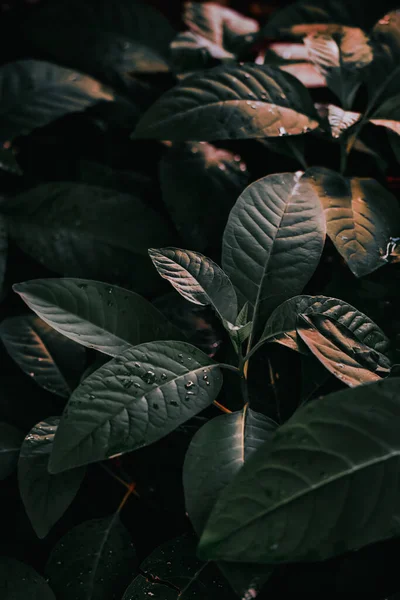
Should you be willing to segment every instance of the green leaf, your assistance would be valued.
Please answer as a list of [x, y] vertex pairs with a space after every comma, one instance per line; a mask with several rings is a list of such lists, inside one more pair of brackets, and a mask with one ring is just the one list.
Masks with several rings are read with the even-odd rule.
[[192, 72], [216, 66], [217, 61], [224, 62], [233, 62], [234, 55], [206, 38], [190, 31], [186, 31], [178, 34], [171, 44], [171, 61], [175, 72], [179, 74], [189, 74]]
[[4, 479], [14, 472], [17, 465], [19, 452], [24, 438], [23, 432], [8, 423], [0, 422], [0, 480]]
[[8, 248], [8, 232], [7, 221], [4, 216], [0, 214], [0, 298], [2, 299], [4, 292], [4, 282], [7, 268]]
[[328, 118], [331, 129], [331, 134], [333, 138], [337, 139], [343, 136], [343, 134], [347, 133], [350, 128], [360, 120], [362, 116], [361, 113], [346, 111], [339, 107], [332, 104], [327, 105], [328, 114]]
[[85, 468], [72, 469], [58, 475], [50, 475], [48, 471], [48, 463], [52, 448], [55, 433], [59, 423], [59, 417], [48, 417], [47, 419], [35, 425], [26, 437], [22, 445], [18, 465], [18, 478], [20, 495], [26, 511], [38, 538], [44, 538], [56, 522], [60, 519], [75, 497], [78, 491], [85, 474]]
[[137, 197], [83, 184], [55, 182], [41, 185], [3, 203], [1, 211], [7, 215], [11, 236], [23, 251], [51, 270], [64, 276], [81, 277], [111, 282], [147, 295], [156, 292], [161, 281], [155, 272], [152, 278], [151, 262], [146, 251], [151, 246], [167, 246], [173, 238], [172, 232], [164, 219], [146, 203]]
[[318, 117], [307, 89], [294, 77], [277, 68], [248, 64], [243, 66], [231, 66], [217, 67], [208, 71], [204, 74], [196, 74], [186, 78], [177, 86], [162, 96], [143, 116], [134, 133], [134, 138], [165, 139], [176, 141], [198, 140], [202, 141], [272, 137], [300, 134], [318, 127]]
[[236, 319], [238, 310], [236, 293], [228, 277], [219, 266], [210, 259], [199, 253], [177, 248], [162, 248], [158, 249], [150, 249], [149, 254], [159, 274], [165, 279], [185, 298], [192, 303], [203, 306], [210, 305], [215, 309], [220, 318], [232, 322]]
[[84, 464], [98, 461], [148, 445], [163, 437], [208, 406], [216, 399], [222, 384], [222, 376], [218, 364], [195, 347], [182, 342], [157, 341], [130, 348], [86, 378], [72, 395], [66, 407], [55, 438], [54, 447], [50, 462], [50, 472], [57, 472]]
[[45, 125], [67, 114], [84, 110], [102, 100], [113, 100], [113, 94], [92, 78], [48, 62], [32, 60], [22, 60], [6, 64], [0, 68], [0, 92], [2, 99], [2, 107], [0, 117], [0, 127], [3, 140], [10, 140], [18, 136], [26, 134], [37, 128]]
[[297, 333], [312, 353], [325, 367], [330, 372], [348, 386], [353, 387], [361, 384], [379, 380], [384, 373], [388, 374], [390, 370], [390, 361], [382, 355], [359, 342], [345, 326], [323, 315], [299, 315], [297, 322]]
[[0, 556], [0, 593], [2, 600], [25, 600], [29, 597], [29, 600], [56, 600], [56, 597], [47, 583], [32, 567], [9, 557]]
[[239, 155], [206, 143], [189, 143], [176, 145], [169, 149], [160, 161], [160, 178], [163, 200], [183, 241], [186, 246], [202, 252], [210, 245], [210, 241], [221, 238], [230, 211], [237, 198], [250, 181], [250, 175], [245, 164]]
[[118, 513], [110, 517], [95, 519], [84, 522], [70, 530], [67, 534], [63, 536], [52, 550], [45, 569], [45, 573], [52, 587], [57, 595], [57, 600], [108, 600], [112, 598], [120, 598], [136, 569], [136, 553], [127, 530], [121, 522]]
[[372, 114], [369, 120], [371, 123], [377, 126], [382, 126], [400, 136], [400, 93], [394, 96], [385, 100]]
[[132, 346], [156, 339], [182, 338], [180, 331], [170, 324], [156, 308], [141, 296], [122, 288], [95, 281], [82, 279], [63, 278], [61, 279], [40, 279], [14, 285], [13, 288], [30, 308], [35, 311], [40, 318], [57, 331], [75, 342], [112, 356], [119, 354]]
[[371, 319], [351, 305], [339, 299], [322, 296], [309, 296], [305, 295], [295, 297], [288, 300], [275, 309], [266, 324], [261, 340], [270, 340], [279, 343], [296, 351], [301, 351], [300, 343], [296, 329], [297, 318], [299, 314], [311, 315], [320, 314], [326, 316], [347, 327], [360, 342], [381, 353], [387, 353], [389, 349], [389, 341], [384, 333]]
[[6, 319], [0, 324], [0, 338], [10, 356], [26, 374], [32, 377], [36, 383], [45, 389], [62, 397], [69, 397], [77, 383], [84, 369], [86, 358], [86, 354], [83, 348], [60, 334], [39, 318], [32, 315], [14, 317]]
[[277, 430], [272, 442], [264, 444], [243, 467], [232, 483], [225, 488], [216, 504], [200, 543], [200, 556], [213, 560], [250, 561], [270, 563], [324, 560], [347, 551], [354, 550], [383, 539], [399, 535], [400, 529], [398, 478], [400, 447], [400, 412], [399, 377], [338, 392], [299, 408], [290, 420]]
[[0, 148], [0, 169], [11, 174], [15, 175], [19, 175], [19, 176], [23, 174], [22, 170], [17, 161], [15, 155], [11, 149]]
[[223, 268], [242, 297], [248, 300], [254, 314], [255, 327], [258, 327], [258, 318], [263, 323], [273, 309], [283, 301], [300, 292], [313, 274], [321, 255], [325, 240], [325, 221], [320, 202], [313, 185], [300, 174], [285, 173], [264, 177], [248, 187], [240, 197], [231, 212], [224, 234], [222, 260]]
[[308, 170], [306, 174], [314, 183], [324, 209], [327, 226], [327, 233], [338, 251], [344, 259], [355, 276], [360, 277], [365, 276], [384, 265], [386, 261], [382, 259], [389, 239], [397, 235], [400, 229], [400, 211], [395, 197], [373, 179], [346, 178], [333, 171], [322, 168], [316, 167]]

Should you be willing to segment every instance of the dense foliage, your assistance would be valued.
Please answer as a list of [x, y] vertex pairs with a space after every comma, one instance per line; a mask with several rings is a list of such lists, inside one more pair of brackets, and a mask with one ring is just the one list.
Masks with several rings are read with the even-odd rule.
[[3, 600], [140, 600], [151, 597], [167, 600], [280, 598], [306, 593], [308, 598], [395, 598], [400, 589], [397, 567], [400, 530], [400, 322], [399, 317], [400, 208], [396, 193], [400, 138], [400, 13], [390, 2], [364, 10], [359, 0], [303, 0], [278, 11], [264, 24], [214, 3], [185, 2], [182, 17], [187, 30], [178, 32], [152, 6], [131, 0], [52, 1], [31, 8], [5, 22], [23, 49], [0, 66], [0, 189], [1, 366], [0, 371], [0, 474], [3, 504], [0, 567], [0, 595]]

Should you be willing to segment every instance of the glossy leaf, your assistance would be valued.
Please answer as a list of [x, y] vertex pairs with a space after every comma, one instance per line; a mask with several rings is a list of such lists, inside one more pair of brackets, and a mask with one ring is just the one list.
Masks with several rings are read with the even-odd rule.
[[187, 143], [172, 146], [160, 161], [160, 178], [163, 200], [174, 223], [185, 245], [192, 249], [204, 252], [212, 240], [221, 238], [230, 211], [237, 198], [250, 181], [250, 174], [240, 156], [230, 151], [205, 143]]
[[222, 377], [218, 364], [193, 346], [182, 342], [169, 342], [157, 341], [130, 348], [86, 378], [75, 391], [66, 407], [56, 435], [53, 452], [50, 462], [50, 472], [57, 472], [84, 464], [98, 461], [148, 445], [163, 437], [208, 406], [216, 399], [222, 384]]
[[84, 369], [86, 357], [84, 349], [76, 343], [72, 342], [34, 315], [7, 318], [0, 324], [0, 338], [5, 346], [8, 353], [12, 358], [26, 374], [32, 377], [37, 384], [51, 392], [63, 397], [69, 397], [77, 383]]
[[62, 67], [44, 61], [28, 60], [21, 60], [16, 62], [3, 65], [0, 69], [0, 92], [2, 99], [2, 109], [0, 117], [0, 127], [2, 139], [6, 141], [28, 133], [53, 121], [64, 115], [83, 110], [101, 101], [108, 101], [113, 100], [113, 94], [110, 90], [106, 90], [102, 84], [89, 77]]
[[319, 261], [325, 241], [325, 222], [319, 198], [309, 180], [300, 174], [284, 173], [264, 177], [248, 187], [240, 197], [231, 213], [224, 233], [222, 261], [223, 268], [242, 297], [248, 300], [258, 319], [263, 322], [274, 308], [286, 299], [300, 292], [311, 277]]
[[292, 298], [280, 305], [272, 314], [267, 322], [261, 339], [270, 340], [279, 343], [297, 351], [301, 351], [300, 343], [296, 329], [298, 314], [313, 315], [321, 314], [334, 320], [348, 328], [360, 342], [381, 353], [386, 354], [389, 348], [389, 340], [382, 330], [367, 316], [349, 304], [340, 299], [323, 296], [309, 296], [305, 295]]
[[33, 527], [39, 538], [44, 538], [56, 522], [60, 519], [75, 497], [78, 491], [85, 473], [85, 468], [72, 469], [58, 475], [50, 475], [48, 471], [48, 463], [52, 448], [54, 437], [59, 421], [59, 417], [49, 417], [32, 428], [22, 444], [18, 465], [18, 478], [20, 495], [26, 511]]
[[400, 228], [400, 212], [396, 199], [377, 182], [373, 179], [347, 178], [327, 169], [321, 168], [312, 168], [305, 173], [314, 183], [320, 197], [325, 213], [328, 235], [354, 275], [361, 277], [367, 275], [385, 264], [382, 258], [390, 237], [397, 235]]
[[243, 66], [224, 66], [209, 70], [204, 74], [196, 74], [186, 78], [177, 86], [165, 94], [145, 113], [134, 133], [134, 138], [166, 139], [176, 141], [197, 140], [204, 141], [271, 137], [300, 134], [318, 127], [318, 117], [306, 88], [293, 76], [271, 67], [247, 64]]
[[119, 354], [132, 346], [156, 339], [179, 339], [182, 335], [153, 305], [139, 295], [119, 287], [95, 281], [82, 279], [64, 278], [60, 279], [40, 279], [14, 285], [14, 289], [31, 309], [35, 311], [40, 318], [57, 331], [75, 342], [112, 356]]
[[345, 326], [323, 315], [300, 315], [297, 321], [297, 333], [315, 357], [336, 377], [351, 387], [370, 382], [377, 381], [386, 373], [390, 372], [390, 361], [367, 346], [360, 343]]
[[339, 392], [301, 407], [288, 422], [277, 430], [271, 444], [265, 443], [243, 467], [232, 483], [225, 488], [216, 504], [200, 543], [200, 555], [209, 559], [271, 563], [321, 560], [400, 534], [398, 488], [400, 407], [399, 378], [393, 378]]
[[127, 530], [121, 522], [118, 513], [110, 517], [96, 519], [84, 522], [70, 530], [67, 534], [62, 537], [52, 551], [46, 565], [45, 572], [50, 584], [57, 595], [57, 600], [70, 600], [72, 596], [77, 600], [100, 600], [119, 599], [136, 569], [136, 553]]
[[164, 246], [170, 244], [172, 233], [164, 219], [138, 197], [84, 184], [55, 182], [41, 185], [3, 203], [2, 210], [7, 216], [11, 235], [21, 249], [52, 271], [66, 276], [90, 278], [115, 283], [135, 290], [146, 295], [155, 291], [159, 285], [159, 278], [155, 272], [152, 278], [151, 263], [146, 250], [151, 246]]
[[17, 465], [20, 450], [24, 437], [23, 432], [8, 423], [0, 422], [0, 480], [4, 479], [13, 473]]
[[329, 104], [327, 108], [328, 112], [328, 118], [331, 129], [331, 134], [333, 138], [338, 139], [345, 133], [354, 125], [360, 120], [362, 115], [359, 113], [350, 111], [346, 111], [339, 107], [331, 104]]
[[215, 309], [220, 317], [234, 323], [237, 316], [237, 300], [236, 293], [228, 277], [219, 266], [210, 259], [199, 253], [177, 248], [162, 248], [160, 249], [150, 249], [149, 254], [159, 274], [165, 279], [185, 298], [192, 303], [205, 306], [210, 305]]
[[32, 567], [13, 558], [2, 556], [0, 558], [0, 595], [3, 600], [23, 600], [27, 598], [30, 600], [56, 600], [56, 597], [48, 584], [43, 577], [36, 572]]

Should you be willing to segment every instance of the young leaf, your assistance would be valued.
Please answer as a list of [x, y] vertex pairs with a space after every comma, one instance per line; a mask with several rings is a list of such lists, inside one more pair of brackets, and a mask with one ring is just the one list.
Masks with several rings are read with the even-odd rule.
[[75, 497], [85, 474], [85, 468], [72, 469], [60, 474], [50, 475], [48, 471], [48, 463], [52, 448], [55, 433], [59, 423], [59, 417], [49, 417], [44, 421], [38, 423], [27, 435], [22, 445], [18, 465], [18, 478], [20, 495], [26, 511], [38, 538], [44, 538], [56, 522], [60, 519]]
[[379, 380], [381, 376], [377, 372], [389, 374], [391, 362], [382, 355], [359, 342], [346, 327], [339, 323], [334, 321], [323, 315], [299, 315], [297, 322], [297, 333], [315, 357], [334, 375], [348, 386], [353, 387], [361, 384]]
[[211, 240], [220, 239], [231, 209], [237, 198], [250, 181], [250, 175], [245, 164], [239, 155], [206, 143], [189, 143], [176, 145], [169, 149], [160, 162], [160, 178], [163, 200], [180, 235], [186, 246], [202, 252], [209, 246]]
[[204, 74], [196, 74], [186, 78], [177, 86], [162, 96], [145, 114], [139, 123], [133, 138], [166, 139], [176, 141], [197, 140], [204, 141], [271, 137], [300, 134], [318, 127], [318, 117], [307, 89], [294, 77], [276, 68], [250, 64], [242, 66], [231, 66], [217, 67], [208, 71]]
[[389, 340], [382, 330], [367, 316], [349, 304], [339, 299], [322, 296], [305, 296], [293, 297], [277, 307], [268, 320], [263, 333], [261, 339], [275, 341], [296, 351], [301, 351], [300, 344], [297, 334], [296, 327], [297, 318], [299, 314], [311, 315], [322, 314], [347, 327], [360, 342], [381, 353], [387, 353], [389, 348]]
[[32, 567], [9, 557], [0, 556], [0, 597], [5, 600], [23, 600], [29, 598], [29, 600], [56, 600], [55, 595], [43, 577], [36, 572]]
[[311, 277], [319, 261], [325, 241], [325, 221], [319, 198], [309, 180], [300, 174], [285, 173], [264, 177], [248, 187], [239, 198], [230, 215], [224, 234], [222, 260], [223, 267], [242, 297], [248, 300], [255, 314], [254, 320], [264, 322], [272, 310], [284, 300], [300, 292]]
[[327, 226], [327, 233], [338, 251], [342, 256], [353, 273], [358, 277], [367, 275], [385, 264], [382, 258], [390, 237], [397, 236], [400, 229], [400, 212], [396, 199], [377, 182], [373, 179], [347, 178], [327, 169], [316, 167], [308, 170], [306, 174], [314, 183], [324, 209]]
[[332, 104], [329, 104], [327, 108], [328, 112], [328, 118], [331, 129], [331, 133], [333, 138], [338, 139], [345, 133], [356, 123], [361, 119], [361, 113], [346, 111], [339, 107]]
[[23, 432], [8, 423], [0, 422], [0, 480], [4, 479], [13, 473], [17, 465], [19, 452], [24, 438]]
[[82, 111], [102, 100], [113, 101], [113, 95], [111, 91], [104, 88], [102, 84], [89, 77], [62, 67], [44, 61], [28, 60], [21, 60], [16, 62], [3, 65], [0, 69], [0, 94], [2, 98], [2, 109], [0, 119], [0, 127], [3, 140], [10, 140], [18, 136], [26, 134], [36, 128], [41, 127], [62, 116], [73, 112]]
[[335, 393], [299, 408], [290, 420], [277, 430], [271, 444], [267, 442], [246, 463], [232, 483], [224, 489], [212, 513], [200, 543], [200, 555], [211, 560], [252, 561], [264, 563], [311, 561], [321, 560], [400, 534], [400, 524], [398, 474], [400, 450], [399, 432], [400, 422], [400, 379], [393, 378]]
[[69, 600], [73, 597], [77, 600], [108, 600], [112, 598], [120, 598], [136, 569], [136, 553], [127, 530], [121, 522], [118, 513], [110, 517], [102, 518], [84, 522], [70, 530], [67, 534], [62, 537], [52, 551], [45, 568], [45, 573], [52, 587], [57, 595], [57, 600]]
[[54, 447], [50, 462], [50, 472], [57, 472], [77, 466], [106, 459], [116, 454], [125, 453], [150, 444], [163, 437], [208, 406], [216, 399], [222, 384], [222, 376], [218, 365], [198, 349], [186, 343], [157, 341], [130, 348], [86, 378], [75, 391], [66, 407], [55, 438]]
[[185, 298], [192, 303], [205, 306], [210, 304], [221, 318], [234, 323], [237, 316], [237, 300], [236, 293], [228, 277], [219, 266], [210, 259], [199, 253], [175, 248], [163, 248], [161, 249], [150, 249], [149, 254], [159, 274], [171, 283], [174, 288]]
[[41, 279], [13, 285], [13, 288], [30, 308], [46, 323], [60, 333], [78, 343], [112, 356], [119, 354], [131, 346], [156, 339], [181, 339], [182, 335], [153, 305], [139, 295], [119, 287], [95, 281], [82, 279], [63, 278], [61, 279]]
[[33, 378], [36, 383], [45, 389], [62, 397], [69, 397], [77, 383], [84, 369], [86, 357], [85, 349], [61, 335], [41, 319], [32, 315], [27, 315], [5, 319], [0, 326], [0, 338], [8, 353], [24, 372]]

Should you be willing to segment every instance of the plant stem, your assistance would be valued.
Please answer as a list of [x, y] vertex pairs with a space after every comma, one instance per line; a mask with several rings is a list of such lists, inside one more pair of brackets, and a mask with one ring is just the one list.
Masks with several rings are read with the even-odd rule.
[[124, 496], [115, 514], [119, 514], [123, 508], [129, 498], [132, 494], [138, 496], [137, 492], [135, 490], [135, 484], [133, 483], [128, 486], [129, 488], [128, 490]]
[[227, 408], [221, 404], [217, 401], [216, 400], [212, 403], [223, 412], [227, 414], [232, 414], [232, 411]]
[[240, 370], [239, 368], [232, 365], [231, 365], [224, 363], [219, 363], [220, 368], [230, 370], [238, 374], [240, 374]]
[[110, 469], [105, 465], [101, 463], [98, 463], [100, 467], [104, 470], [112, 477], [121, 484], [128, 489], [130, 489], [131, 484], [128, 483], [118, 476]]
[[197, 580], [202, 571], [206, 568], [209, 563], [209, 561], [207, 561], [207, 562], [203, 564], [186, 586], [179, 592], [178, 597], [179, 598], [189, 589], [193, 582]]

